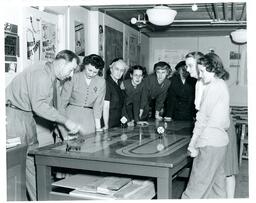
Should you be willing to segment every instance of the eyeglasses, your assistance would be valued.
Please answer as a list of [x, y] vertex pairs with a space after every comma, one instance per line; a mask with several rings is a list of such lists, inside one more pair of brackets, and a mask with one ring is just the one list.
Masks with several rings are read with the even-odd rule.
[[134, 74], [133, 77], [140, 78], [144, 76], [142, 75], [140, 75]]

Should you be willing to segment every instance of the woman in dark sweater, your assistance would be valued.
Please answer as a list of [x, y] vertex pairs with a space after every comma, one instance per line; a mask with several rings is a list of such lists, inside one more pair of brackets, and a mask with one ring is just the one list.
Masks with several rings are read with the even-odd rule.
[[107, 75], [106, 80], [106, 93], [104, 101], [103, 109], [103, 113], [104, 129], [120, 126], [120, 121], [122, 114], [122, 110], [124, 102], [124, 96], [122, 91], [120, 87], [121, 79], [127, 67], [126, 63], [120, 58], [116, 58], [118, 59], [114, 59], [110, 65], [110, 75]]
[[195, 114], [196, 112], [194, 103], [195, 95], [195, 85], [197, 81], [195, 78], [190, 77], [189, 73], [186, 70], [186, 65], [185, 61], [181, 61], [175, 67], [176, 71], [173, 75], [171, 79], [171, 84], [168, 90], [166, 104], [166, 115], [165, 119], [168, 120], [193, 120], [194, 117], [195, 119]]

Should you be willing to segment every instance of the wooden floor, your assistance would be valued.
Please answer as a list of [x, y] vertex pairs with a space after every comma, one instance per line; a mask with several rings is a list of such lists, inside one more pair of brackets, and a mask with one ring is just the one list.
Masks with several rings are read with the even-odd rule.
[[249, 196], [249, 180], [248, 173], [249, 175], [248, 164], [248, 160], [243, 159], [242, 162], [242, 164], [240, 168], [240, 172], [239, 174], [236, 178], [237, 185], [236, 186], [235, 198], [248, 198]]
[[[248, 168], [248, 160], [243, 159], [242, 161], [242, 165], [241, 165], [239, 174], [236, 178], [236, 185], [235, 198], [248, 198], [249, 196], [249, 190], [248, 173], [249, 175]], [[177, 178], [174, 183], [173, 188], [173, 195], [175, 199], [180, 199], [182, 193], [185, 189], [185, 185], [187, 181], [187, 179], [183, 178]]]

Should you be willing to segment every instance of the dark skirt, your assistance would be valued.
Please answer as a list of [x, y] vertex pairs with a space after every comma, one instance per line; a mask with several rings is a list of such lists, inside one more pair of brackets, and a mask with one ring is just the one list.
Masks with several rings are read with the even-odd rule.
[[228, 176], [235, 175], [239, 173], [238, 153], [237, 144], [237, 137], [235, 129], [235, 126], [232, 117], [230, 117], [230, 126], [228, 130], [229, 142], [227, 146], [227, 151], [225, 159], [225, 172], [226, 176]]

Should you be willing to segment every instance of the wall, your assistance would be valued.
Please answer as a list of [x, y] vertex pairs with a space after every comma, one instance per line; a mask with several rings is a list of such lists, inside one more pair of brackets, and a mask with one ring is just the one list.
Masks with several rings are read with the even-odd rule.
[[[10, 15], [10, 10], [8, 9], [4, 9], [2, 14], [1, 16], [2, 20], [1, 22], [5, 23], [9, 23], [13, 24], [18, 25], [18, 34], [20, 38], [20, 42], [21, 41], [23, 40], [22, 31], [23, 24], [22, 17], [22, 9], [17, 7], [12, 7], [12, 10], [15, 15]], [[20, 58], [24, 56], [21, 56], [17, 57], [17, 71], [16, 73], [8, 72], [10, 73], [5, 73], [4, 77], [5, 81], [5, 86], [7, 86], [11, 81], [17, 74], [17, 73], [22, 71], [23, 67], [22, 62], [21, 64], [22, 58]], [[23, 50], [23, 47], [20, 46], [20, 50]], [[5, 59], [3, 54], [3, 56], [3, 62]]]
[[149, 37], [145, 36], [147, 35], [142, 34], [140, 38], [141, 39], [140, 43], [141, 49], [140, 64], [141, 65], [145, 67], [146, 67], [147, 70], [149, 70], [149, 59], [150, 59], [149, 55], [150, 45], [150, 41]]
[[[136, 38], [137, 45], [140, 45], [140, 54], [138, 62], [139, 64], [145, 66], [147, 69], [149, 65], [149, 38], [143, 34], [141, 34], [136, 30], [127, 25], [126, 25], [111, 17], [105, 14], [100, 12], [99, 15], [99, 25], [103, 25], [103, 29], [105, 25], [117, 30], [123, 33], [123, 57], [126, 62], [130, 65], [130, 61], [129, 57], [130, 51], [129, 49], [130, 37], [132, 37]], [[128, 43], [128, 44], [125, 43], [129, 42]], [[104, 48], [104, 43], [103, 46]], [[104, 49], [103, 52], [105, 51]]]
[[[231, 105], [247, 105], [247, 81], [245, 75], [247, 73], [246, 68], [247, 70], [246, 63], [246, 45], [241, 45], [240, 47], [231, 42], [230, 38], [227, 36], [219, 36], [217, 37], [183, 37], [161, 38], [151, 38], [150, 43], [149, 64], [150, 72], [152, 72], [154, 63], [157, 62], [155, 56], [155, 50], [162, 50], [166, 49], [171, 50], [177, 50], [198, 51], [205, 53], [209, 52], [211, 48], [222, 58], [224, 66], [230, 74], [230, 78], [227, 82], [230, 90]], [[239, 48], [242, 55], [240, 62], [240, 68], [230, 68], [230, 62], [229, 57], [230, 51], [239, 52]]]
[[[29, 21], [29, 17], [32, 17], [33, 21], [33, 25], [36, 31], [38, 31], [38, 39], [42, 41], [41, 38], [41, 25], [42, 21], [43, 21], [54, 24], [57, 26], [58, 24], [58, 16], [53, 14], [47, 13], [34, 8], [29, 7], [25, 7], [23, 11], [23, 17], [22, 15], [23, 25], [22, 35], [23, 41], [22, 39], [20, 43], [21, 45], [21, 50], [22, 66], [21, 70], [23, 70], [29, 66], [36, 63], [44, 63], [47, 61], [44, 61], [36, 57], [32, 58], [31, 60], [27, 59], [27, 37], [31, 37], [30, 38], [32, 37], [27, 34], [27, 25]], [[59, 41], [57, 37], [57, 39], [57, 46], [58, 48], [58, 43]]]
[[[75, 50], [75, 21], [77, 21], [83, 23], [84, 25], [85, 33], [84, 31], [85, 37], [85, 55], [89, 54], [88, 53], [88, 31], [90, 28], [88, 22], [88, 10], [76, 6], [72, 6], [71, 8], [70, 6], [68, 10], [69, 14], [69, 18], [67, 19], [69, 27], [68, 26], [67, 30], [69, 33], [69, 35], [67, 37], [67, 42], [68, 46], [67, 48], [73, 51]], [[68, 15], [67, 16], [68, 18]]]

